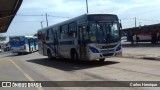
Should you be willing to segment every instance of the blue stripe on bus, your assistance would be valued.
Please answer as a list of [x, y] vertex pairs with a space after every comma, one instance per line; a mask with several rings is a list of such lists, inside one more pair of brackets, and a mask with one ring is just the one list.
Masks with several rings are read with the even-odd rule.
[[[57, 42], [45, 43], [48, 45], [74, 45], [74, 40], [70, 41], [65, 41]], [[91, 43], [95, 43], [93, 42], [89, 39], [88, 39], [84, 41], [86, 42], [85, 43], [87, 44]], [[83, 42], [81, 40], [78, 40], [78, 44], [84, 43]]]
[[62, 42], [57, 42], [45, 43], [48, 45], [73, 45], [74, 43], [74, 41], [60, 41]]
[[60, 44], [58, 45], [73, 45], [74, 43], [74, 41], [63, 41], [58, 43]]

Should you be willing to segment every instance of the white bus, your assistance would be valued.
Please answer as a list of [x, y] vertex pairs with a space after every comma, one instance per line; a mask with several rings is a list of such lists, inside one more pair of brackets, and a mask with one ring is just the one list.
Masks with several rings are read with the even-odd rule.
[[109, 14], [85, 14], [66, 21], [47, 27], [40, 30], [38, 30], [38, 44], [39, 52], [40, 54], [48, 56], [49, 58], [56, 57], [60, 57], [67, 58], [75, 60], [94, 60], [99, 59], [100, 61], [104, 61], [106, 57], [114, 56], [118, 55], [122, 55], [122, 48], [120, 38], [120, 29], [121, 25], [119, 22], [117, 15]]
[[152, 40], [152, 35], [150, 34], [140, 34], [136, 36], [136, 35], [133, 36], [133, 40], [136, 41], [136, 38], [138, 42], [151, 42]]
[[[2, 36], [4, 37], [0, 37], [1, 38], [0, 45], [0, 52], [2, 52], [3, 50], [3, 52], [7, 51], [11, 51], [10, 50], [9, 37], [7, 36]], [[2, 39], [3, 39], [3, 40], [2, 41]]]
[[37, 37], [31, 36], [11, 36], [9, 40], [11, 41], [9, 42], [11, 47], [11, 52], [14, 53], [18, 53], [19, 55], [23, 53], [29, 53], [34, 52], [38, 50], [38, 45], [37, 41], [38, 41]]

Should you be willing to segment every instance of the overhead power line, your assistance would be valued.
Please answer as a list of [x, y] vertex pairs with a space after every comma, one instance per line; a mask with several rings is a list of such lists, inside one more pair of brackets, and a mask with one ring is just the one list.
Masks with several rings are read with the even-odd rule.
[[29, 15], [19, 14], [15, 14], [18, 16], [46, 16], [44, 15]]
[[70, 17], [59, 16], [47, 15], [50, 17], [62, 18], [72, 18]]
[[[160, 22], [160, 20], [154, 20], [148, 19], [136, 18], [138, 20], [149, 21], [153, 21]], [[123, 18], [120, 20], [132, 20], [130, 19], [135, 20], [135, 18], [134, 18]]]
[[137, 18], [138, 20], [149, 21], [155, 21], [160, 22], [160, 20], [155, 20], [147, 19], [143, 19]]
[[23, 23], [30, 22], [42, 22], [40, 21], [14, 21], [14, 23], [20, 23], [25, 22]]
[[126, 20], [133, 19], [135, 18], [123, 18], [120, 20]]
[[[23, 14], [15, 14], [18, 16], [36, 16], [34, 17], [41, 16], [47, 16], [45, 14], [43, 15], [44, 14], [38, 15], [29, 15], [25, 14], [27, 15]], [[59, 18], [72, 18], [70, 17], [59, 16], [49, 15], [47, 14], [48, 17], [52, 17]]]

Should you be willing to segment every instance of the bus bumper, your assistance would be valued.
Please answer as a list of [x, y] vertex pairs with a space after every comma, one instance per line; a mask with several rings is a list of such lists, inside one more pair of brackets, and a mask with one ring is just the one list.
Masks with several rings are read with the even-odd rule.
[[18, 52], [22, 53], [25, 52], [23, 53], [28, 52], [24, 49], [14, 49], [12, 47], [10, 51], [13, 53], [20, 53]]
[[119, 52], [115, 54], [115, 56], [120, 57], [122, 57], [122, 52]]
[[88, 58], [89, 60], [93, 60], [100, 59], [107, 58], [115, 56], [118, 57], [122, 57], [122, 51], [117, 51], [119, 52], [107, 53], [102, 53], [104, 54], [100, 53], [94, 53], [90, 54]]

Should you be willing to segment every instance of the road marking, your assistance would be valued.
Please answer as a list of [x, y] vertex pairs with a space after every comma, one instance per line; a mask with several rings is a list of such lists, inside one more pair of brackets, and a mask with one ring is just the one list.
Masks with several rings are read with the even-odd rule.
[[[36, 81], [34, 79], [25, 72], [12, 60], [10, 60], [12, 64], [14, 64], [15, 67], [22, 72], [25, 77], [30, 81]], [[41, 87], [37, 87], [36, 86], [37, 90], [45, 90]]]

